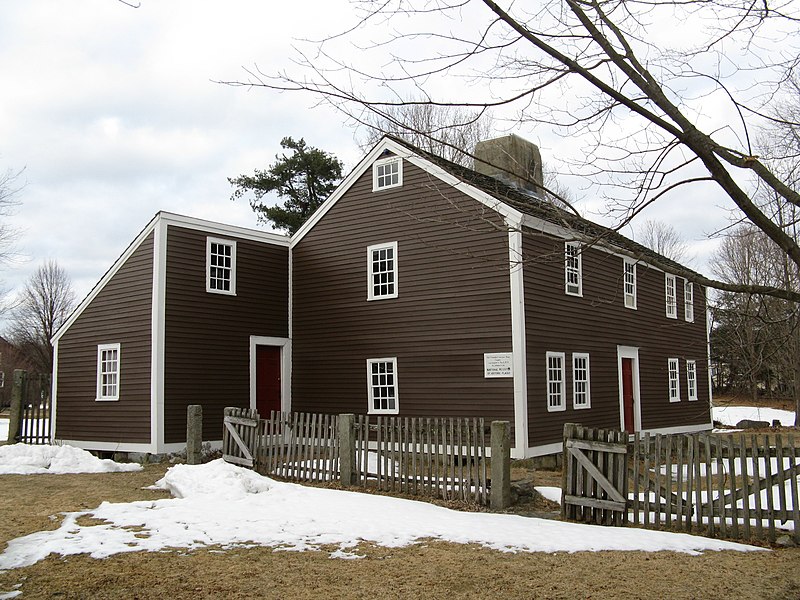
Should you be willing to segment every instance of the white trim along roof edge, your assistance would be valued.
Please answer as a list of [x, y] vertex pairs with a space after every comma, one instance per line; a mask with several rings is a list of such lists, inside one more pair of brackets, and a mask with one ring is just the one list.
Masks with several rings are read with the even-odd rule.
[[74, 323], [110, 280], [143, 242], [154, 230], [158, 223], [162, 222], [166, 224], [199, 230], [219, 235], [234, 236], [240, 238], [282, 246], [289, 246], [289, 239], [286, 235], [260, 231], [232, 225], [228, 225], [163, 211], [159, 211], [129, 245], [117, 259], [53, 336], [50, 343], [56, 343]]
[[522, 219], [523, 214], [494, 197], [462, 181], [426, 159], [414, 153], [391, 139], [384, 137], [372, 149], [345, 178], [331, 195], [300, 228], [291, 238], [291, 246], [296, 245], [336, 203], [353, 184], [365, 173], [384, 151], [388, 150], [401, 157], [451, 186], [468, 195], [482, 204], [504, 216], [518, 226]]

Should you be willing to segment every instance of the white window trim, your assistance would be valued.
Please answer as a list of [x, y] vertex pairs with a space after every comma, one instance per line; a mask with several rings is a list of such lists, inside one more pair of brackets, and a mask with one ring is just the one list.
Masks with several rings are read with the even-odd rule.
[[[635, 261], [627, 259], [623, 259], [623, 288], [624, 306], [630, 309], [637, 310], [637, 264]], [[628, 266], [632, 266], [633, 286], [633, 293], [628, 295], [627, 288], [627, 283], [626, 278]], [[630, 298], [632, 299], [632, 304], [627, 300]]]
[[[373, 186], [372, 191], [374, 192], [403, 186], [403, 161], [401, 157], [397, 156], [393, 156], [388, 158], [378, 160], [374, 162], [372, 166], [373, 180]], [[393, 184], [378, 187], [378, 167], [392, 163], [398, 163], [398, 182]]]
[[[572, 356], [573, 380], [573, 409], [578, 410], [588, 409], [591, 408], [591, 402], [590, 381], [591, 377], [590, 372], [590, 360], [589, 353], [573, 353]], [[576, 404], [576, 387], [577, 382], [576, 375], [576, 359], [585, 359], [586, 363], [586, 404]]]
[[698, 401], [698, 385], [696, 364], [696, 360], [686, 360], [687, 380], [687, 392], [689, 401]]
[[[546, 360], [545, 364], [546, 372], [546, 392], [545, 396], [548, 412], [557, 412], [566, 411], [566, 384], [565, 353], [561, 352], [546, 352]], [[550, 358], [560, 358], [561, 363], [561, 381], [560, 404], [557, 406], [551, 406], [550, 399], [550, 384], [552, 383], [550, 377]]]
[[[366, 258], [367, 256], [367, 289], [368, 293], [367, 298], [368, 301], [398, 298], [399, 285], [398, 241], [392, 242], [372, 245], [367, 247]], [[392, 294], [382, 295], [378, 296], [374, 295], [373, 281], [372, 280], [373, 274], [372, 267], [373, 269], [372, 251], [390, 248], [393, 250], [393, 257], [394, 291]]]
[[693, 283], [685, 280], [684, 289], [684, 302], [685, 322], [694, 322], [694, 304]]
[[[668, 358], [668, 393], [670, 402], [680, 402], [681, 398], [680, 393], [680, 381], [679, 358]], [[675, 375], [675, 396], [672, 395], [672, 375], [673, 371]], [[674, 363], [674, 369], [671, 367]]]
[[[582, 254], [580, 242], [565, 242], [564, 253], [564, 263], [565, 271], [564, 275], [565, 279], [565, 294], [573, 296], [582, 297]], [[568, 248], [575, 248], [577, 252], [574, 258], [577, 260], [577, 283], [578, 291], [570, 291], [569, 274], [570, 273], [569, 262]]]
[[[96, 383], [96, 401], [118, 401], [120, 397], [121, 381], [121, 343], [115, 343], [113, 344], [99, 344], [97, 347], [97, 360]], [[116, 394], [112, 396], [102, 396], [102, 357], [103, 351], [116, 350], [117, 356], [116, 381]]]
[[[399, 413], [399, 391], [398, 378], [397, 357], [387, 357], [385, 358], [366, 359], [366, 364], [368, 407], [368, 414], [381, 415], [390, 415]], [[371, 366], [375, 363], [387, 363], [391, 362], [393, 366], [394, 384], [394, 389], [395, 409], [374, 409], [374, 401], [373, 388], [371, 378]]]
[[[236, 296], [236, 286], [237, 242], [234, 240], [212, 237], [208, 236], [206, 242], [206, 266], [205, 273], [206, 291], [210, 293]], [[210, 285], [211, 251], [211, 247], [212, 243], [223, 245], [231, 246], [231, 266], [230, 291], [225, 290], [212, 289]]]
[[[677, 293], [676, 276], [665, 272], [665, 296], [666, 318], [677, 319], [678, 314], [677, 305]], [[672, 302], [670, 302], [670, 288], [672, 291]]]

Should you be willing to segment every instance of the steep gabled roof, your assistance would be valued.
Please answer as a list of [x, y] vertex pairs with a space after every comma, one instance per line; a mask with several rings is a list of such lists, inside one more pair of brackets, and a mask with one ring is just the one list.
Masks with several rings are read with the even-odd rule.
[[497, 179], [445, 159], [419, 148], [400, 138], [386, 134], [364, 157], [311, 217], [291, 238], [291, 246], [297, 244], [338, 201], [344, 194], [372, 165], [387, 150], [400, 156], [447, 184], [455, 187], [483, 204], [515, 222], [523, 221], [546, 223], [552, 225], [551, 232], [567, 239], [574, 238], [644, 262], [665, 270], [684, 276], [702, 278], [700, 274], [638, 243], [607, 227], [600, 225], [535, 196], [508, 185]]
[[399, 138], [387, 135], [386, 137], [437, 166], [459, 180], [495, 198], [501, 202], [521, 213], [569, 230], [579, 239], [616, 248], [626, 254], [643, 261], [656, 263], [668, 269], [701, 277], [698, 273], [673, 260], [666, 257], [645, 246], [626, 237], [614, 230], [591, 221], [523, 191], [508, 185], [497, 179], [442, 158], [419, 148]]

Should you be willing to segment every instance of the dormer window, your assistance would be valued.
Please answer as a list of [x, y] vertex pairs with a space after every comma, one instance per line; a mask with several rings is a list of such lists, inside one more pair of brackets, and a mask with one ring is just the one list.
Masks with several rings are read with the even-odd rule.
[[373, 191], [375, 191], [402, 186], [402, 159], [399, 157], [392, 157], [376, 161], [373, 165]]

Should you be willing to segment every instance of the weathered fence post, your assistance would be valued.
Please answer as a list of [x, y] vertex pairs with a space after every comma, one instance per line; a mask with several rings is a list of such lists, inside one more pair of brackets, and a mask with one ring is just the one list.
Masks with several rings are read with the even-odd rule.
[[490, 505], [493, 510], [499, 510], [507, 508], [510, 504], [511, 497], [510, 492], [510, 424], [506, 421], [492, 421], [491, 426], [491, 488]]
[[187, 429], [186, 456], [187, 464], [192, 465], [196, 465], [201, 463], [202, 447], [202, 405], [189, 405], [187, 409]]
[[23, 390], [25, 371], [17, 369], [13, 374], [13, 383], [11, 397], [11, 403], [9, 419], [9, 426], [7, 440], [7, 444], [12, 444], [17, 442], [23, 415]]
[[340, 475], [341, 483], [348, 486], [355, 485], [357, 481], [356, 462], [355, 414], [341, 414], [338, 418], [338, 433], [340, 453]]

